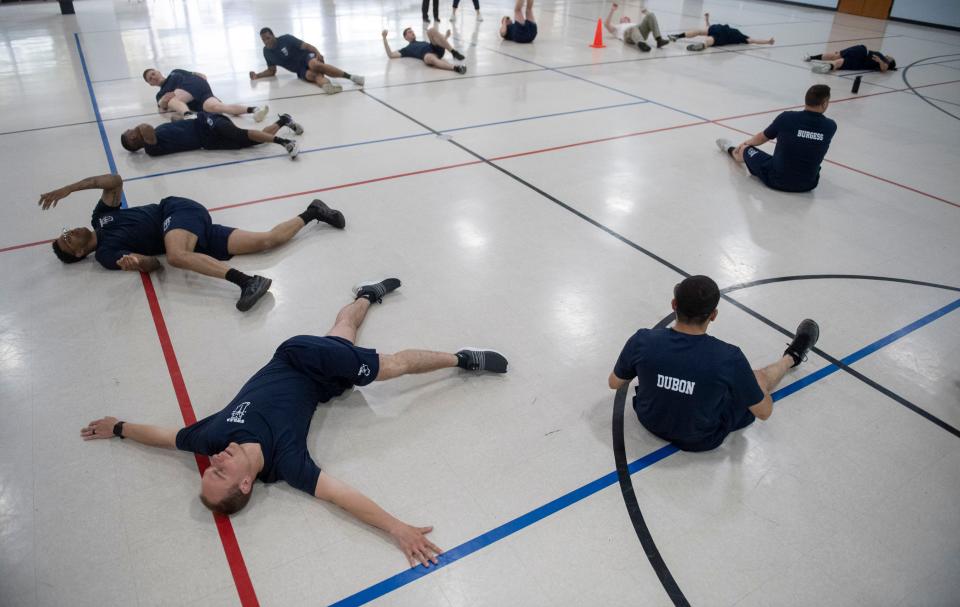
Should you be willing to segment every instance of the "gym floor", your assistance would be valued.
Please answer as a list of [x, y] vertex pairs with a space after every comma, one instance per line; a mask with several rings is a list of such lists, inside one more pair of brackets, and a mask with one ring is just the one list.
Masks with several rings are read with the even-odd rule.
[[[527, 605], [956, 605], [960, 591], [960, 210], [960, 33], [774, 3], [721, 0], [649, 1], [665, 33], [700, 27], [703, 12], [777, 45], [687, 51], [681, 42], [645, 54], [606, 35], [606, 49], [588, 47], [609, 2], [537, 0], [538, 39], [530, 46], [500, 40], [496, 28], [512, 3], [482, 1], [483, 23], [463, 0], [452, 39], [467, 56], [465, 77], [384, 56], [380, 31], [388, 28], [394, 50], [406, 25], [422, 36], [419, 1], [76, 0], [77, 16], [60, 16], [55, 1], [0, 6], [0, 169], [5, 201], [0, 243], [0, 597], [2, 605]], [[197, 461], [187, 453], [151, 450], [124, 440], [81, 442], [79, 428], [102, 416], [176, 427], [221, 409], [287, 336], [326, 332], [356, 281], [399, 276], [404, 286], [371, 310], [358, 344], [379, 349], [494, 347], [511, 360], [504, 377], [451, 371], [375, 384], [318, 407], [308, 445], [321, 468], [355, 486], [407, 523], [435, 526], [431, 539], [448, 552], [437, 569], [410, 568], [388, 537], [281, 483], [259, 487], [245, 511], [218, 524], [198, 499]], [[627, 402], [622, 436], [631, 475], [617, 482], [613, 395], [605, 381], [626, 338], [668, 316], [673, 285], [685, 274], [708, 274], [728, 291], [710, 333], [740, 346], [757, 368], [776, 360], [800, 319], [814, 317], [822, 327], [819, 350], [784, 379], [774, 413], [705, 454], [676, 452], [641, 427]], [[215, 222], [260, 231], [297, 214], [316, 196], [345, 212], [347, 230], [311, 225], [281, 250], [234, 259], [235, 268], [274, 279], [272, 291], [248, 314], [235, 311], [235, 286], [169, 267], [151, 276], [106, 271], [92, 260], [65, 267], [47, 244], [65, 227], [87, 225], [98, 193], [81, 191], [45, 213], [35, 204], [43, 191], [116, 169], [132, 206], [179, 194], [208, 206]], [[275, 146], [150, 158], [121, 149], [119, 134], [139, 122], [162, 123], [141, 72], [147, 67], [204, 71], [219, 98], [291, 113], [306, 129], [295, 162]], [[716, 137], [742, 141], [802, 101], [815, 82], [834, 90], [827, 114], [839, 124], [816, 190], [802, 195], [772, 192], [717, 150]], [[336, 66], [367, 77], [364, 91], [344, 80], [344, 93], [331, 96], [287, 73], [252, 83], [246, 74], [264, 68], [258, 31], [264, 25], [311, 42]], [[812, 75], [801, 56], [861, 44], [896, 57], [900, 71], [865, 74], [858, 94], [851, 92], [853, 74]], [[648, 560], [636, 528], [661, 558]], [[632, 483], [640, 510], [624, 507]]]

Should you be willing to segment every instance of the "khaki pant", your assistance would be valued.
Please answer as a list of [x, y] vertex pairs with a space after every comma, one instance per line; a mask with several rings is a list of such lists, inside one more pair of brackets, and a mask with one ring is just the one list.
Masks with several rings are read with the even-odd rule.
[[647, 13], [642, 21], [638, 24], [624, 32], [624, 41], [631, 44], [635, 44], [645, 41], [648, 36], [652, 33], [655, 39], [661, 39], [661, 34], [656, 16], [652, 13]]

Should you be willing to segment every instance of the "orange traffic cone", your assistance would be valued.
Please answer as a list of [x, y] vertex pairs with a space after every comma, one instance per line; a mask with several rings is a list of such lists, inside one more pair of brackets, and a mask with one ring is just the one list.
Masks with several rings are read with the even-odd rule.
[[602, 19], [598, 18], [598, 20], [593, 43], [589, 46], [592, 48], [605, 48], [605, 45], [603, 44], [602, 23]]

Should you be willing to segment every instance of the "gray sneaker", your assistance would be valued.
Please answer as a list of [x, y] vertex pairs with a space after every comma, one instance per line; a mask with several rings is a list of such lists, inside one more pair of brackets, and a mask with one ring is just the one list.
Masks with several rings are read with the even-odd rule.
[[330, 95], [340, 93], [343, 89], [341, 85], [330, 82], [322, 84], [322, 88], [326, 94]]
[[269, 111], [269, 107], [270, 106], [266, 105], [256, 107], [253, 116], [254, 120], [258, 123], [263, 121], [266, 117]]
[[286, 150], [289, 157], [293, 160], [297, 158], [300, 150], [299, 145], [297, 141], [291, 141], [284, 145], [285, 150]]
[[365, 83], [365, 77], [361, 75], [351, 74], [350, 80], [359, 86], [363, 87]]
[[690, 44], [685, 48], [689, 51], [703, 51], [706, 47], [705, 43], [700, 42]]
[[508, 365], [507, 359], [500, 353], [493, 350], [474, 348], [466, 348], [457, 352], [456, 356], [458, 360], [457, 366], [466, 370], [473, 371], [487, 371], [497, 373], [506, 373]]
[[811, 67], [812, 72], [819, 74], [825, 74], [830, 73], [833, 69], [833, 65], [829, 63], [814, 63]]
[[388, 278], [378, 282], [369, 281], [360, 283], [353, 288], [354, 293], [356, 298], [366, 298], [372, 303], [381, 303], [383, 296], [395, 290], [401, 286], [401, 281], [396, 278]]
[[717, 146], [723, 153], [729, 153], [731, 148], [735, 148], [736, 147], [730, 139], [724, 138], [719, 138], [715, 140]]

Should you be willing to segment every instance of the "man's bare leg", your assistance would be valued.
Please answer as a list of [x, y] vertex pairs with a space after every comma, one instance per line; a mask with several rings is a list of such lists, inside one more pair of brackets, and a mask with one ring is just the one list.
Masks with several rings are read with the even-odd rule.
[[233, 116], [239, 116], [250, 112], [250, 106], [246, 106], [239, 104], [227, 104], [215, 97], [210, 97], [203, 103], [203, 110], [207, 112], [214, 113], [229, 114]]
[[379, 354], [379, 371], [375, 381], [383, 381], [409, 374], [420, 374], [458, 366], [458, 359], [455, 354], [413, 349], [391, 354]]
[[298, 216], [278, 224], [268, 231], [264, 232], [255, 232], [237, 229], [230, 234], [227, 245], [228, 251], [231, 255], [239, 255], [259, 253], [277, 248], [290, 241], [306, 224], [305, 220]]
[[427, 65], [436, 68], [451, 71], [455, 69], [454, 65], [444, 60], [437, 57], [431, 53], [425, 56], [424, 61]]
[[527, 0], [526, 2], [525, 19], [528, 21], [535, 22], [535, 19], [533, 11], [533, 6], [534, 0]]
[[164, 235], [164, 243], [166, 251], [167, 260], [172, 266], [193, 271], [211, 277], [225, 279], [227, 272], [230, 268], [226, 264], [207, 255], [195, 252], [198, 237], [189, 231], [181, 229], [172, 229]]
[[371, 305], [370, 301], [364, 298], [358, 298], [340, 310], [333, 325], [326, 335], [330, 336], [334, 336], [346, 339], [352, 343], [356, 343], [357, 335], [359, 329], [362, 324]]
[[767, 394], [771, 393], [782, 380], [786, 372], [790, 369], [794, 362], [790, 356], [784, 355], [776, 362], [768, 366], [758, 370], [754, 370], [754, 373], [760, 386]]
[[747, 44], [769, 45], [773, 45], [775, 43], [775, 39], [773, 37], [766, 39], [758, 39], [747, 37]]
[[167, 109], [172, 111], [181, 117], [190, 111], [187, 103], [175, 97], [173, 97], [168, 101], [167, 105]]
[[520, 24], [522, 24], [526, 21], [523, 12], [523, 0], [516, 0], [515, 4], [514, 13], [514, 21]]

